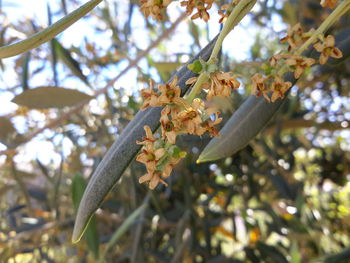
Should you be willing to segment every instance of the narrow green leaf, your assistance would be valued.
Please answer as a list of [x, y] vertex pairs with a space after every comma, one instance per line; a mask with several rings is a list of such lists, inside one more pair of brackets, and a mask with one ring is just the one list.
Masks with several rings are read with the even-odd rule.
[[290, 254], [291, 258], [290, 263], [301, 263], [302, 261], [301, 253], [300, 253], [297, 241], [295, 240], [292, 241], [292, 242]]
[[12, 101], [17, 104], [31, 108], [37, 109], [56, 108], [62, 108], [68, 106], [72, 106], [82, 102], [88, 100], [92, 99], [93, 97], [84, 93], [75, 90], [58, 87], [52, 86], [37, 87], [39, 88], [30, 89], [16, 96]]
[[239, 108], [232, 116], [220, 131], [220, 136], [212, 139], [199, 156], [197, 163], [217, 160], [226, 157], [230, 156], [246, 146], [252, 138], [256, 136], [267, 123], [285, 100], [279, 100], [274, 103], [267, 102], [264, 98], [251, 95]]
[[[88, 225], [85, 236], [86, 241], [90, 250], [93, 254], [96, 260], [97, 259], [99, 258], [99, 239], [96, 224], [95, 218], [93, 217]], [[78, 210], [79, 204], [83, 195], [84, 191], [86, 187], [86, 182], [84, 178], [79, 174], [77, 174], [73, 177], [72, 186], [72, 197], [73, 205], [76, 211]]]
[[6, 143], [9, 139], [10, 136], [16, 131], [11, 121], [8, 119], [4, 117], [0, 117], [0, 142], [6, 144]]
[[57, 54], [58, 58], [59, 59], [71, 70], [73, 74], [81, 80], [89, 87], [91, 87], [91, 86], [86, 77], [82, 72], [79, 63], [71, 56], [70, 52], [61, 45], [56, 39], [52, 39], [52, 43], [55, 54]]
[[64, 12], [65, 14], [69, 13], [67, 12], [67, 8], [66, 1], [65, 0], [61, 0], [61, 5]]
[[0, 58], [5, 58], [15, 56], [37, 47], [42, 44], [50, 40], [70, 26], [90, 11], [103, 0], [91, 0], [68, 15], [64, 17], [52, 25], [41, 31], [26, 39], [10, 45], [6, 46], [0, 48]]
[[181, 63], [177, 62], [152, 62], [153, 65], [157, 70], [162, 80], [164, 81], [168, 80], [171, 76], [173, 72], [181, 66]]
[[72, 198], [74, 209], [77, 210], [79, 206], [80, 201], [82, 197], [87, 184], [86, 183], [85, 179], [79, 174], [77, 174], [73, 177], [72, 184]]
[[201, 47], [200, 42], [200, 32], [199, 27], [192, 21], [194, 20], [189, 20], [189, 26], [191, 34], [194, 40], [195, 45], [200, 48]]
[[15, 128], [10, 120], [4, 117], [0, 117], [0, 142], [7, 146], [11, 148], [12, 147], [23, 141], [23, 135], [19, 134]]
[[298, 21], [297, 13], [295, 6], [292, 2], [289, 1], [284, 3], [283, 8], [280, 12], [281, 13], [284, 20], [287, 24], [291, 25], [295, 25]]
[[130, 228], [133, 224], [134, 222], [140, 215], [147, 206], [147, 203], [144, 203], [129, 215], [128, 217], [122, 224], [115, 232], [107, 244], [105, 249], [101, 258], [104, 259], [104, 255], [116, 244], [119, 240]]
[[260, 253], [261, 257], [261, 259], [265, 261], [266, 262], [273, 262], [284, 263], [288, 263], [288, 261], [280, 250], [273, 246], [266, 244], [262, 242], [258, 241], [256, 245], [256, 246]]
[[350, 247], [348, 247], [337, 253], [333, 254], [326, 257], [325, 258], [323, 262], [326, 263], [344, 263], [349, 262], [350, 254]]
[[[53, 41], [56, 40], [53, 38], [50, 42], [51, 60], [53, 74], [54, 84], [56, 86], [58, 86], [58, 81], [57, 64], [57, 57]], [[47, 3], [47, 7], [48, 23], [49, 27], [52, 23], [52, 14], [51, 9], [49, 3]]]
[[[90, 218], [100, 205], [104, 199], [104, 198], [120, 178], [124, 171], [140, 149], [141, 147], [135, 143], [137, 139], [139, 141], [144, 134], [143, 125], [149, 125], [154, 132], [159, 126], [159, 121], [161, 108], [157, 107], [138, 112], [134, 118], [127, 126], [119, 137], [119, 138], [111, 147], [95, 171], [87, 187], [79, 207], [75, 223], [72, 239], [74, 243], [79, 241], [85, 230], [87, 224]], [[194, 76], [193, 72], [187, 69], [187, 65], [198, 59], [200, 55], [205, 60], [209, 58], [217, 37], [216, 37], [196, 56], [179, 70], [176, 74], [179, 78], [178, 84], [182, 90], [182, 95], [186, 92], [188, 88], [185, 82], [190, 78]]]
[[23, 91], [27, 90], [29, 88], [28, 83], [29, 73], [29, 69], [30, 55], [31, 57], [30, 52], [26, 52], [28, 53], [24, 54], [24, 58], [22, 66], [22, 85]]
[[51, 57], [52, 67], [54, 83], [57, 87], [59, 84], [58, 85], [58, 80], [57, 63], [57, 53], [54, 46], [53, 40], [50, 41]]

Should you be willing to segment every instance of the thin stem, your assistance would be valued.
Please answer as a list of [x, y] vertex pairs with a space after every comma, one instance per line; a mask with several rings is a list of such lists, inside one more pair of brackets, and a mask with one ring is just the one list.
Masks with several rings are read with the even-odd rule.
[[[300, 47], [293, 53], [296, 55], [301, 55], [318, 37], [326, 32], [330, 26], [331, 26], [343, 15], [350, 10], [350, 0], [346, 0], [339, 5], [337, 7], [326, 19], [313, 33], [309, 39]], [[278, 72], [277, 75], [282, 75], [288, 71], [289, 67], [288, 65], [284, 65]]]
[[30, 196], [25, 184], [22, 179], [21, 176], [18, 175], [15, 163], [13, 160], [10, 160], [11, 164], [12, 176], [13, 174], [14, 179], [17, 183], [22, 193], [25, 200], [27, 207], [27, 211], [30, 213], [28, 214], [32, 214], [32, 209]]
[[236, 25], [240, 22], [256, 3], [256, 0], [241, 0], [235, 7], [225, 23], [223, 28], [214, 47], [211, 55], [208, 61], [210, 61], [216, 58], [222, 46], [223, 41], [227, 35], [231, 32]]
[[192, 88], [190, 93], [185, 97], [185, 100], [189, 103], [191, 103], [197, 95], [199, 92], [202, 86], [202, 84], [209, 80], [209, 74], [206, 72], [200, 74], [195, 84]]
[[318, 28], [312, 35], [295, 53], [296, 54], [301, 56], [302, 52], [306, 50], [320, 35], [325, 33], [328, 29], [331, 26], [343, 15], [348, 11], [350, 10], [350, 0], [346, 0], [337, 6], [337, 7], [326, 19]]
[[[225, 38], [233, 29], [246, 15], [252, 8], [255, 4], [257, 0], [241, 0], [235, 7], [232, 12], [229, 16], [216, 42], [210, 57], [208, 60], [208, 64], [214, 64], [222, 46], [222, 44]], [[209, 76], [207, 72], [201, 73], [191, 91], [186, 97], [186, 101], [191, 103], [196, 96], [200, 91], [202, 84], [208, 80]]]

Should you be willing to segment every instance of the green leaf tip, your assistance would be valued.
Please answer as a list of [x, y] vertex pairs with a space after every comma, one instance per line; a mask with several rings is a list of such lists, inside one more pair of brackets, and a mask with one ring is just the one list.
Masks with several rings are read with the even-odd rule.
[[230, 156], [242, 149], [262, 130], [282, 104], [284, 100], [279, 100], [274, 103], [267, 102], [264, 98], [251, 95], [239, 108], [231, 117], [220, 131], [220, 137], [214, 137], [204, 149], [196, 162], [204, 162], [213, 161]]
[[79, 242], [80, 242], [81, 239], [86, 231], [88, 227], [89, 223], [91, 220], [93, 216], [93, 213], [89, 218], [86, 224], [80, 227], [75, 227], [73, 231], [72, 238], [72, 243], [75, 244]]
[[52, 39], [57, 35], [73, 24], [99, 4], [103, 0], [91, 0], [74, 11], [50, 26], [26, 39], [10, 45], [6, 46], [0, 47], [0, 58], [5, 58], [15, 56], [37, 47], [46, 42]]
[[213, 160], [208, 159], [204, 156], [202, 156], [202, 154], [201, 154], [196, 161], [196, 164], [200, 164], [211, 161], [215, 161]]

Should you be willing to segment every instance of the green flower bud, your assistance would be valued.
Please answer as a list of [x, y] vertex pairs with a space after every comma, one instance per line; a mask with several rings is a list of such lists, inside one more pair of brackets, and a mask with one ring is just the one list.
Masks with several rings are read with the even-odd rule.
[[210, 73], [212, 73], [218, 70], [218, 68], [216, 64], [211, 64], [207, 65], [206, 71]]
[[159, 139], [155, 141], [154, 144], [155, 149], [164, 148], [164, 141], [160, 139]]
[[183, 152], [180, 150], [182, 149], [175, 145], [172, 145], [168, 150], [169, 155], [175, 158], [176, 158], [180, 157], [180, 153]]
[[198, 74], [202, 71], [203, 67], [203, 66], [199, 60], [194, 61], [193, 63], [188, 65], [188, 69], [192, 71], [197, 74]]

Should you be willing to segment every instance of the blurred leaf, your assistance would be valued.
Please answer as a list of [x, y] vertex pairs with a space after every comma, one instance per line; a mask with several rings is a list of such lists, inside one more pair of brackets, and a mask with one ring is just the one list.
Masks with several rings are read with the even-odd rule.
[[[213, 138], [201, 153], [197, 161], [198, 163], [217, 160], [225, 157], [229, 157], [246, 146], [249, 142], [252, 139], [261, 131], [278, 110], [288, 96], [287, 92], [285, 99], [280, 99], [273, 103], [269, 103], [262, 97], [258, 97], [251, 95], [239, 108], [231, 117], [220, 131], [220, 137]], [[346, 52], [349, 48], [350, 37], [346, 38], [337, 45], [339, 49]], [[297, 81], [291, 73], [287, 73], [284, 77], [284, 81], [291, 81], [293, 86]], [[322, 67], [324, 68], [328, 65], [337, 64], [336, 60], [329, 59], [328, 63]], [[315, 55], [315, 51], [309, 50], [303, 55], [308, 56]]]
[[212, 98], [211, 101], [213, 105], [209, 105], [215, 107], [216, 109], [222, 113], [232, 113], [234, 110], [233, 104], [231, 99], [227, 97], [217, 96], [216, 96]]
[[262, 42], [261, 35], [258, 33], [255, 38], [255, 41], [253, 45], [251, 46], [250, 51], [251, 55], [253, 60], [257, 60], [256, 59], [261, 57], [261, 51], [263, 47]]
[[4, 117], [0, 117], [0, 142], [4, 143], [6, 145], [10, 137], [12, 137], [13, 133], [16, 133], [16, 131], [11, 121], [8, 119]]
[[[97, 259], [99, 258], [99, 238], [98, 236], [95, 218], [93, 216], [87, 226], [86, 231], [85, 238], [87, 243], [90, 250], [93, 254], [96, 260]], [[84, 178], [79, 174], [77, 174], [73, 177], [72, 186], [72, 198], [75, 211], [77, 211], [86, 186], [86, 182]]]
[[350, 254], [350, 247], [348, 247], [341, 251], [341, 252], [330, 255], [325, 258], [323, 262], [328, 263], [347, 263], [349, 262]]
[[[52, 65], [53, 77], [55, 86], [58, 86], [58, 81], [57, 64], [57, 56], [54, 45], [54, 42], [52, 41], [56, 40], [53, 38], [50, 42], [51, 59]], [[51, 9], [49, 3], [47, 3], [47, 7], [48, 23], [50, 26], [52, 23], [52, 14]]]
[[295, 25], [298, 21], [297, 14], [296, 10], [292, 3], [290, 1], [286, 1], [285, 3], [284, 1], [283, 9], [279, 12], [281, 13], [283, 18], [287, 25], [288, 24], [292, 26]]
[[199, 48], [201, 47], [200, 43], [199, 38], [200, 35], [198, 26], [191, 20], [189, 20], [189, 27], [192, 38], [193, 36], [194, 42]]
[[52, 69], [53, 73], [54, 83], [57, 87], [58, 84], [58, 80], [57, 65], [57, 55], [54, 45], [53, 41], [54, 39], [50, 41], [51, 56], [52, 60]]
[[167, 81], [171, 76], [182, 64], [178, 62], [154, 62], [150, 65], [153, 65], [157, 70], [160, 76], [163, 81]]
[[28, 172], [21, 170], [17, 170], [16, 168], [16, 174], [21, 177], [27, 177], [33, 179], [37, 176], [35, 175], [37, 174]]
[[7, 146], [11, 148], [13, 146], [19, 143], [23, 140], [23, 136], [17, 132], [12, 123], [10, 120], [4, 117], [0, 117], [0, 142]]
[[12, 190], [17, 186], [13, 185], [6, 185], [1, 187], [0, 188], [0, 197], [3, 198], [2, 196], [6, 194], [7, 194], [8, 191]]
[[235, 153], [246, 146], [252, 138], [254, 138], [262, 129], [272, 117], [276, 111], [277, 111], [284, 100], [279, 100], [274, 103], [267, 102], [264, 98], [251, 95], [239, 108], [231, 117], [220, 131], [220, 136], [213, 138], [201, 153], [197, 161], [198, 163], [203, 162], [212, 161], [233, 155]]
[[16, 96], [12, 101], [17, 104], [31, 108], [39, 109], [54, 108], [62, 108], [68, 106], [72, 106], [84, 101], [92, 99], [93, 97], [84, 93], [75, 90], [58, 87], [50, 86], [44, 86], [28, 90]]
[[[143, 125], [149, 125], [154, 132], [159, 126], [159, 121], [161, 108], [157, 107], [138, 112], [130, 123], [126, 127], [115, 143], [111, 147], [104, 157], [103, 159], [96, 169], [85, 191], [77, 213], [72, 239], [73, 242], [79, 242], [80, 239], [90, 218], [104, 200], [104, 198], [120, 178], [124, 171], [140, 149], [141, 147], [134, 142], [141, 139], [144, 134]], [[216, 36], [201, 52], [179, 70], [176, 74], [179, 78], [178, 83], [182, 91], [182, 95], [186, 92], [188, 87], [185, 83], [188, 79], [194, 76], [194, 72], [187, 70], [187, 65], [198, 59], [199, 56], [204, 59], [208, 59], [210, 55], [217, 38]]]
[[261, 259], [263, 259], [266, 261], [264, 262], [288, 263], [288, 261], [282, 253], [275, 247], [265, 244], [261, 242], [257, 242], [257, 248], [259, 251], [261, 255]]
[[27, 51], [31, 49], [35, 48], [48, 41], [52, 39], [57, 35], [66, 29], [90, 11], [103, 0], [91, 0], [68, 15], [64, 17], [52, 25], [43, 30], [24, 40], [18, 42], [11, 45], [5, 46], [0, 48], [0, 58], [5, 58], [18, 55]]
[[85, 179], [79, 174], [77, 174], [73, 177], [72, 186], [72, 198], [74, 209], [77, 211], [82, 196], [86, 187], [86, 183]]
[[22, 56], [24, 56], [24, 58], [22, 66], [22, 85], [23, 91], [27, 90], [29, 88], [28, 84], [29, 70], [29, 63], [31, 55], [30, 52], [28, 52]]
[[140, 215], [147, 206], [147, 203], [144, 203], [130, 214], [128, 217], [122, 224], [115, 232], [107, 244], [103, 253], [103, 255], [101, 258], [103, 259], [105, 254], [116, 244], [119, 240], [130, 228], [133, 224], [134, 222]]
[[80, 64], [71, 56], [70, 52], [61, 45], [56, 39], [52, 39], [52, 43], [54, 52], [54, 54], [57, 54], [58, 58], [71, 70], [74, 75], [84, 82], [87, 86], [91, 87], [91, 86], [86, 77], [82, 72], [80, 66]]
[[3, 26], [0, 32], [0, 46], [4, 45], [5, 41], [5, 36], [4, 38], [7, 28], [8, 30], [8, 26]]
[[299, 250], [297, 241], [293, 239], [290, 253], [291, 258], [290, 263], [302, 263], [302, 258]]
[[68, 13], [67, 10], [67, 5], [65, 0], [61, 0], [61, 3], [62, 9], [66, 15]]

